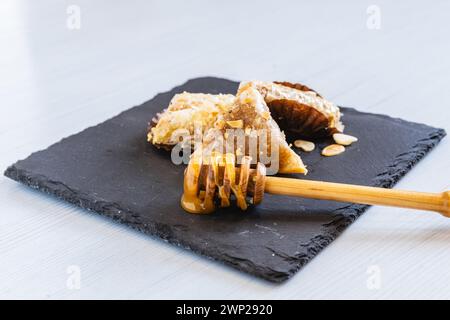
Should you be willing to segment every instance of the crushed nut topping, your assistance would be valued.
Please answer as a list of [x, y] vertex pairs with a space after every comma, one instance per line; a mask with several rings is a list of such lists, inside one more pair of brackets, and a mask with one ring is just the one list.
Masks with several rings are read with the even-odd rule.
[[261, 115], [264, 119], [268, 120], [270, 117], [270, 112], [266, 111], [265, 111], [261, 113]]
[[243, 128], [243, 121], [241, 120], [231, 120], [226, 122], [230, 127], [238, 129]]

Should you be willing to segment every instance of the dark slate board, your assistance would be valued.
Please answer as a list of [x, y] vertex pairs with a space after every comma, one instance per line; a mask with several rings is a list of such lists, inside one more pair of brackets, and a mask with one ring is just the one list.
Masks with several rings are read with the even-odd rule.
[[[284, 282], [316, 255], [360, 215], [366, 210], [368, 206], [267, 195], [263, 204], [246, 212], [235, 209], [227, 209], [208, 216], [192, 215], [186, 213], [180, 208], [179, 201], [182, 191], [183, 167], [171, 164], [169, 153], [154, 148], [146, 143], [146, 131], [148, 122], [155, 113], [165, 108], [174, 94], [181, 91], [219, 93], [235, 93], [237, 86], [236, 82], [215, 78], [192, 79], [183, 85], [156, 97], [140, 106], [134, 107], [103, 123], [72, 136], [9, 167], [4, 174], [8, 177], [87, 209], [112, 218], [141, 231], [158, 237], [246, 272], [273, 282]], [[314, 152], [302, 156], [309, 169], [308, 179], [387, 187], [391, 187], [446, 135], [444, 130], [381, 115], [362, 113], [353, 109], [343, 108], [346, 132], [358, 137], [359, 141], [340, 156], [328, 158], [320, 157], [320, 149], [328, 142], [321, 142]]]

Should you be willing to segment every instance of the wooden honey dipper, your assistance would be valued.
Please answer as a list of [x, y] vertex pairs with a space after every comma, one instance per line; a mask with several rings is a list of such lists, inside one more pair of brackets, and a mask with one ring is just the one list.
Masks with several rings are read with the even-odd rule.
[[282, 195], [297, 196], [307, 198], [337, 201], [371, 205], [380, 205], [434, 211], [439, 213], [446, 217], [450, 217], [450, 191], [439, 193], [429, 193], [409, 191], [336, 183], [289, 178], [266, 176], [266, 167], [261, 163], [257, 163], [255, 168], [251, 168], [251, 157], [244, 156], [239, 167], [235, 167], [235, 156], [231, 154], [222, 155], [213, 154], [206, 163], [200, 156], [192, 157], [185, 172], [184, 181], [184, 193], [181, 200], [182, 207], [189, 213], [205, 214], [212, 213], [216, 208], [216, 202], [220, 202], [220, 207], [227, 207], [231, 205], [230, 198], [232, 193], [236, 199], [237, 206], [242, 210], [246, 210], [249, 202], [255, 206], [262, 201], [264, 192]]

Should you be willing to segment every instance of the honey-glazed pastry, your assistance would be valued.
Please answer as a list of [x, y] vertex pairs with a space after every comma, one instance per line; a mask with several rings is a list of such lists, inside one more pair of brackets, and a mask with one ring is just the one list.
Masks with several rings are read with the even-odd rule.
[[335, 133], [343, 132], [344, 127], [341, 121], [341, 114], [339, 109], [336, 105], [325, 99], [318, 93], [304, 85], [285, 82], [276, 82], [250, 81], [248, 82], [242, 82], [238, 90], [238, 94], [249, 87], [253, 87], [261, 93], [271, 112], [272, 116], [281, 128], [304, 137], [313, 138], [317, 138], [325, 136], [330, 136]]
[[[220, 115], [215, 126], [216, 129], [222, 130], [225, 140], [227, 139], [227, 133], [229, 129], [240, 129], [245, 135], [245, 144], [247, 147], [252, 136], [257, 138], [259, 142], [255, 155], [249, 152], [256, 151], [245, 148], [239, 148], [233, 152], [238, 156], [250, 156], [258, 162], [263, 162], [260, 155], [265, 153], [270, 159], [270, 163], [264, 163], [268, 168], [268, 174], [274, 174], [273, 169], [280, 173], [301, 173], [306, 174], [307, 170], [299, 155], [294, 152], [289, 146], [285, 139], [284, 135], [277, 124], [271, 116], [271, 113], [260, 92], [253, 87], [249, 87], [238, 92], [235, 104], [231, 110]], [[217, 142], [221, 140], [216, 137], [211, 137], [209, 141]], [[260, 149], [263, 143], [264, 150]], [[226, 153], [224, 149], [219, 151]]]
[[184, 130], [184, 133], [192, 137], [194, 133], [194, 129], [196, 125], [200, 126], [203, 131], [206, 131], [213, 127], [219, 114], [228, 111], [234, 103], [235, 96], [230, 94], [216, 94], [190, 93], [184, 92], [173, 97], [167, 109], [157, 115], [151, 122], [147, 137], [147, 140], [156, 146], [170, 149], [179, 142], [179, 136], [176, 130]]

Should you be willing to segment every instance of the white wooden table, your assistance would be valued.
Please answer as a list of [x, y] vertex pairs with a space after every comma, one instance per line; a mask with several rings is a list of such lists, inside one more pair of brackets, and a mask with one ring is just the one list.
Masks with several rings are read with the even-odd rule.
[[[51, 0], [33, 1], [1, 0], [0, 8], [0, 169], [4, 169], [16, 160], [144, 101], [193, 77], [211, 75], [238, 80], [255, 79], [300, 81], [318, 90], [336, 103], [425, 123], [450, 130], [450, 29], [448, 1], [333, 1], [299, 4], [295, 1], [181, 1], [174, 3], [163, 1], [63, 1]], [[0, 298], [231, 298], [267, 299], [273, 298], [450, 298], [450, 221], [432, 213], [377, 207], [372, 208], [292, 279], [283, 285], [272, 285], [157, 240], [29, 189], [3, 177], [0, 181]], [[446, 138], [396, 186], [402, 188], [437, 192], [450, 188], [450, 139]]]

